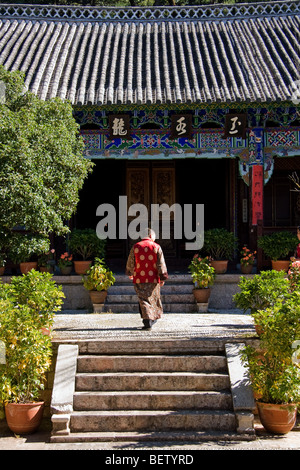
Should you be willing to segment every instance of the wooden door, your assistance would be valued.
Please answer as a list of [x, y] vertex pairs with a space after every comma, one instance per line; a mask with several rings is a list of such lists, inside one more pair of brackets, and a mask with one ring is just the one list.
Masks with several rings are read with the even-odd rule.
[[[152, 217], [159, 228], [159, 232], [156, 240], [162, 247], [165, 257], [176, 257], [176, 240], [174, 240], [174, 217], [173, 212], [164, 212], [160, 210], [155, 216], [151, 217], [151, 212], [152, 204], [157, 204], [160, 206], [165, 203], [170, 207], [176, 202], [175, 191], [175, 167], [168, 167], [157, 164], [143, 162], [139, 165], [131, 166], [127, 166], [126, 183], [126, 188], [128, 208], [134, 204], [142, 204], [147, 207], [148, 223], [150, 227]], [[162, 223], [166, 223], [170, 215], [170, 236], [167, 240], [161, 237], [162, 229], [161, 231]], [[137, 241], [129, 239], [128, 250]], [[128, 216], [128, 225], [134, 218], [134, 216]]]

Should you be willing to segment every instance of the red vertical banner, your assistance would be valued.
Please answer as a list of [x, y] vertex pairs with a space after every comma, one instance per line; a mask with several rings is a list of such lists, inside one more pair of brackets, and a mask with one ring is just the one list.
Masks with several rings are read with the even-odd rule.
[[263, 165], [253, 165], [252, 168], [252, 225], [257, 225], [257, 221], [263, 219], [263, 178], [264, 176]]

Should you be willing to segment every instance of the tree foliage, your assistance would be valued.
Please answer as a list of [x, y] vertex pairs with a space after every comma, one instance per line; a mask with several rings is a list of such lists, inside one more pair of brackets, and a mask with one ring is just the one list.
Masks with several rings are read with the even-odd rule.
[[68, 228], [65, 223], [75, 211], [79, 200], [79, 192], [92, 167], [92, 163], [83, 157], [84, 144], [78, 134], [78, 126], [73, 117], [71, 104], [58, 99], [43, 101], [36, 96], [29, 92], [24, 92], [23, 75], [19, 72], [7, 72], [2, 65], [0, 71], [0, 79], [5, 85], [5, 100], [0, 106], [0, 233], [2, 246], [6, 242], [2, 240], [10, 240], [15, 228], [21, 225], [29, 233], [43, 237], [47, 237], [50, 232], [62, 235], [68, 232]]

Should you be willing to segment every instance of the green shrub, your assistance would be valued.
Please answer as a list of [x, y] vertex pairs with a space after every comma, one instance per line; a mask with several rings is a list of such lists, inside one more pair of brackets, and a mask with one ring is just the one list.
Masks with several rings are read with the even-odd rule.
[[195, 283], [195, 288], [201, 289], [206, 288], [213, 285], [216, 276], [214, 267], [211, 266], [209, 257], [201, 258], [195, 255], [191, 262], [189, 266], [189, 270], [191, 274], [193, 282]]
[[115, 278], [110, 270], [106, 268], [104, 261], [100, 259], [96, 258], [93, 266], [91, 266], [87, 272], [83, 277], [83, 284], [86, 289], [89, 290], [103, 291], [108, 289], [115, 282]]
[[228, 231], [223, 228], [212, 229], [204, 232], [204, 243], [202, 251], [214, 260], [228, 260], [232, 259], [235, 249], [237, 245], [237, 239], [233, 233]]
[[98, 237], [94, 229], [74, 229], [70, 235], [69, 240], [69, 248], [72, 253], [80, 256], [83, 260], [87, 260], [93, 257], [104, 258], [105, 254], [106, 240], [98, 238]]
[[249, 369], [249, 373], [253, 389], [259, 396], [259, 400], [268, 403], [296, 403], [300, 401], [300, 369], [299, 364], [293, 362], [294, 343], [300, 340], [300, 293], [295, 291], [287, 297], [278, 301], [271, 307], [256, 312], [253, 316], [256, 323], [261, 331], [259, 350], [252, 346], [245, 346], [243, 353], [243, 360]]
[[43, 273], [32, 270], [27, 274], [20, 276], [12, 276], [10, 284], [0, 283], [0, 299], [9, 301], [13, 307], [28, 306], [34, 324], [36, 328], [51, 327], [53, 322], [55, 313], [60, 310], [63, 302], [64, 294], [62, 291], [62, 287], [55, 284], [50, 273]]
[[259, 248], [263, 250], [266, 256], [275, 261], [282, 259], [288, 259], [292, 255], [293, 255], [299, 242], [299, 241], [296, 235], [288, 231], [282, 231], [276, 232], [270, 235], [265, 235], [258, 239], [257, 243]]
[[32, 315], [31, 308], [27, 305], [13, 305], [13, 302], [9, 300], [0, 300], [0, 340], [5, 344], [5, 364], [0, 364], [0, 399], [3, 403], [12, 402], [22, 403], [36, 401], [39, 397], [40, 392], [44, 387], [45, 379], [45, 375], [50, 366], [52, 353], [51, 342], [49, 336], [43, 334], [39, 328], [36, 328], [35, 320]]
[[252, 278], [246, 278], [245, 276], [241, 276], [239, 285], [240, 291], [233, 296], [236, 307], [242, 309], [245, 313], [248, 309], [252, 315], [256, 310], [267, 308], [273, 305], [280, 299], [284, 299], [289, 295], [290, 289], [290, 284], [283, 271], [278, 271], [272, 270], [270, 271], [263, 271], [259, 274], [254, 275]]

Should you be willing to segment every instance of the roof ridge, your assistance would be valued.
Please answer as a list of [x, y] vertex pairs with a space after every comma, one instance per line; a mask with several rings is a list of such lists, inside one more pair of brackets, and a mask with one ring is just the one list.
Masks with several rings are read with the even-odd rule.
[[12, 4], [8, 3], [0, 5], [0, 18], [31, 19], [39, 19], [55, 21], [107, 22], [115, 21], [120, 22], [137, 22], [144, 21], [153, 22], [186, 21], [202, 21], [232, 19], [242, 19], [260, 17], [283, 16], [300, 14], [300, 1], [296, 0], [284, 1], [280, 0], [271, 3], [269, 2], [230, 4], [222, 4], [166, 7], [103, 7], [81, 6], [40, 5], [20, 4]]

